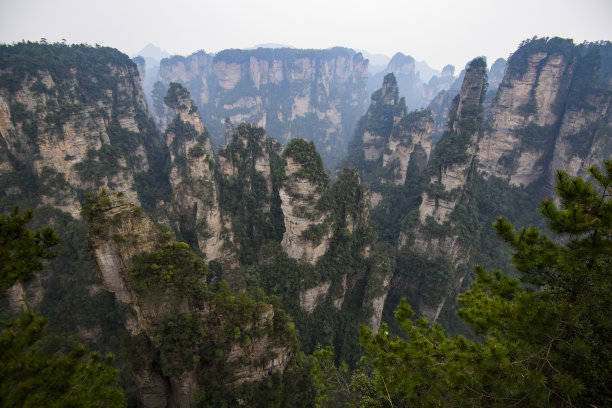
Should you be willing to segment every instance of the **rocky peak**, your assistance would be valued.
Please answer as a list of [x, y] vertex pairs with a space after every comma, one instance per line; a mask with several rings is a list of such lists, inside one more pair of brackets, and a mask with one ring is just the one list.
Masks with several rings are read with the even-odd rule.
[[178, 83], [172, 82], [169, 86], [166, 97], [164, 100], [167, 106], [173, 109], [177, 117], [182, 121], [191, 124], [199, 134], [207, 133], [199, 114], [197, 114], [197, 107], [193, 102], [190, 94], [188, 90]]
[[[263, 128], [251, 124], [241, 123], [234, 132], [231, 141], [219, 151], [218, 159], [220, 176], [220, 200], [224, 210], [233, 215], [233, 235], [238, 238], [234, 242], [240, 261], [244, 264], [249, 264], [255, 261], [255, 255], [264, 242], [271, 240], [278, 242], [282, 237], [283, 221], [277, 187], [278, 170], [282, 165], [282, 145], [276, 141], [267, 137]], [[244, 286], [243, 275], [231, 277], [233, 286]]]
[[246, 176], [245, 171], [253, 171], [262, 176], [265, 181], [267, 198], [264, 212], [270, 211], [270, 200], [273, 193], [273, 179], [272, 156], [281, 156], [283, 148], [281, 144], [273, 139], [266, 137], [265, 130], [259, 127], [242, 123], [233, 133], [231, 142], [220, 150], [218, 156], [220, 172], [226, 180], [233, 176]]
[[132, 59], [132, 60], [137, 66], [140, 78], [142, 83], [146, 82], [145, 81], [146, 75], [146, 59], [141, 56], [137, 56], [133, 58]]
[[468, 65], [459, 95], [454, 99], [449, 116], [448, 130], [442, 137], [436, 148], [429, 170], [431, 174], [429, 187], [422, 195], [422, 201], [419, 211], [421, 223], [425, 224], [428, 217], [433, 217], [437, 223], [442, 224], [448, 220], [457, 203], [457, 192], [464, 188], [473, 159], [476, 153], [478, 134], [483, 119], [482, 114], [482, 105], [486, 88], [486, 64], [482, 58], [476, 58]]
[[394, 73], [397, 75], [401, 74], [404, 75], [415, 75], [415, 62], [413, 57], [405, 55], [401, 52], [397, 52], [392, 58], [388, 65], [387, 70], [388, 73]]
[[383, 151], [382, 160], [382, 167], [388, 170], [388, 177], [381, 177], [380, 181], [384, 183], [390, 182], [396, 185], [404, 185], [408, 174], [409, 167], [412, 167], [415, 175], [421, 173], [425, 168], [431, 154], [434, 125], [434, 121], [430, 110], [426, 110], [414, 111], [403, 115], [401, 119], [394, 126], [388, 141], [387, 148]]
[[[403, 97], [399, 99], [398, 86], [394, 74], [390, 73], [385, 76], [382, 87], [372, 95], [372, 102], [364, 118], [362, 127], [357, 130], [354, 137], [359, 145], [352, 155], [360, 158], [355, 163], [365, 181], [371, 185], [382, 183], [390, 183], [401, 185], [405, 184], [409, 166], [414, 166], [415, 172], [420, 173], [425, 167], [431, 151], [433, 131], [433, 118], [430, 110], [421, 110], [407, 113]], [[362, 163], [361, 156], [364, 161], [370, 164]]]
[[151, 303], [142, 304], [133, 288], [133, 280], [129, 272], [134, 257], [144, 252], [151, 252], [166, 244], [170, 244], [174, 242], [173, 234], [158, 224], [154, 223], [141, 207], [134, 206], [122, 192], [113, 192], [102, 190], [97, 196], [85, 204], [85, 212], [90, 214], [89, 225], [89, 245], [95, 265], [105, 288], [116, 295], [117, 299], [132, 306], [135, 310], [137, 319], [134, 323], [128, 321], [128, 326], [134, 334], [151, 329], [151, 323], [155, 316], [161, 312], [159, 304]]
[[488, 74], [489, 88], [494, 89], [498, 88], [503, 79], [506, 67], [506, 60], [502, 58], [498, 58], [492, 65], [490, 69]]
[[473, 134], [477, 130], [474, 126], [474, 122], [483, 119], [478, 117], [482, 112], [482, 103], [483, 103], [487, 85], [486, 80], [486, 62], [481, 58], [476, 58], [468, 65], [458, 98], [454, 99], [449, 118], [449, 130], [451, 129], [456, 133], [465, 132]]
[[454, 75], [455, 69], [454, 65], [448, 64], [442, 69], [441, 76], [441, 77], [446, 78], [451, 77], [449, 78], [454, 78]]
[[399, 90], [395, 76], [393, 73], [388, 73], [384, 78], [383, 84], [381, 89], [380, 89], [372, 95], [372, 104], [393, 105], [397, 105], [399, 100]]

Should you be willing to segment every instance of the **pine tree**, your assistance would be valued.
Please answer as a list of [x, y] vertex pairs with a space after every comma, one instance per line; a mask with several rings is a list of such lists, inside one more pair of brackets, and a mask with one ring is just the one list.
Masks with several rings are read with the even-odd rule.
[[87, 353], [86, 346], [78, 346], [67, 353], [57, 352], [51, 355], [38, 350], [37, 342], [44, 337], [43, 331], [47, 320], [30, 312], [25, 312], [19, 317], [3, 323], [0, 338], [0, 407], [116, 407], [125, 406], [123, 391], [117, 386], [118, 378], [118, 370], [112, 366], [113, 357], [109, 354], [103, 358], [98, 352]]
[[460, 336], [451, 338], [437, 325], [430, 326], [423, 318], [413, 322], [414, 313], [405, 301], [400, 302], [396, 316], [409, 341], [388, 334], [386, 325], [382, 325], [377, 334], [363, 327], [361, 336], [365, 351], [360, 370], [369, 376], [379, 394], [376, 404], [360, 406], [519, 406], [600, 407], [612, 405], [612, 349], [611, 299], [612, 288], [612, 160], [607, 160], [602, 171], [594, 165], [587, 170], [594, 184], [559, 171], [556, 176], [556, 190], [559, 196], [559, 207], [551, 200], [543, 200], [540, 211], [554, 234], [551, 238], [535, 227], [524, 228], [517, 234], [512, 225], [501, 216], [494, 224], [497, 234], [514, 249], [513, 261], [521, 279], [515, 279], [496, 271], [489, 273], [477, 266], [473, 288], [458, 298], [462, 307], [458, 315], [486, 337], [483, 342], [470, 341]]
[[29, 209], [19, 216], [19, 207], [14, 207], [9, 215], [0, 214], [0, 297], [4, 297], [6, 290], [18, 280], [24, 281], [30, 278], [32, 274], [41, 270], [43, 266], [41, 259], [51, 259], [55, 257], [55, 253], [47, 250], [59, 242], [59, 238], [50, 227], [44, 227], [35, 231], [31, 231], [24, 226], [33, 218], [33, 212]]
[[[109, 355], [103, 358], [98, 352], [87, 353], [86, 347], [78, 346], [67, 353], [57, 352], [52, 354], [39, 351], [38, 344], [45, 337], [44, 330], [47, 320], [34, 313], [26, 310], [18, 317], [0, 323], [0, 407], [112, 407], [125, 406], [123, 391], [118, 386], [118, 370], [112, 366], [113, 357]], [[32, 218], [33, 212], [27, 209], [21, 216], [16, 206], [8, 216], [0, 214], [0, 297], [4, 296], [7, 289], [18, 280], [24, 281], [43, 268], [42, 260], [54, 258], [56, 254], [48, 250], [60, 240], [53, 230], [47, 226], [33, 232], [25, 226]]]

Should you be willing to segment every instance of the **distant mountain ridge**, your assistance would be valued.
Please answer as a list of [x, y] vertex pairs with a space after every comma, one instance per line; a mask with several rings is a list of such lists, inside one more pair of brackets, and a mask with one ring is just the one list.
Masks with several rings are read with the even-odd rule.
[[335, 168], [345, 154], [348, 141], [351, 137], [357, 117], [364, 112], [367, 99], [366, 91], [367, 61], [361, 54], [346, 48], [335, 48], [324, 50], [304, 50], [285, 48], [272, 49], [260, 48], [252, 50], [225, 50], [212, 55], [203, 51], [184, 57], [175, 56], [161, 61], [159, 79], [153, 90], [151, 110], [159, 126], [163, 128], [171, 119], [172, 113], [165, 108], [163, 102], [165, 91], [171, 82], [181, 83], [191, 94], [211, 134], [213, 143], [217, 148], [225, 144], [225, 118], [235, 125], [244, 122], [255, 123], [266, 128], [269, 135], [285, 144], [291, 139], [298, 137], [314, 141], [330, 169]]
[[160, 61], [164, 58], [170, 57], [171, 54], [164, 50], [151, 43], [149, 43], [141, 50], [133, 55], [133, 57], [140, 56], [146, 59]]

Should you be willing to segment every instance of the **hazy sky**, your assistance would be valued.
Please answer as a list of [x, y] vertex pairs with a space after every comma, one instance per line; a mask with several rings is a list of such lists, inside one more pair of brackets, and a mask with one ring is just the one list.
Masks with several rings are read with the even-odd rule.
[[460, 69], [475, 56], [486, 56], [490, 65], [498, 57], [506, 58], [522, 40], [535, 36], [559, 36], [580, 41], [612, 40], [612, 0], [477, 0], [473, 1], [447, 0], [396, 1], [388, 0], [193, 0], [143, 1], [137, 0], [0, 0], [0, 42], [13, 43], [23, 39], [37, 41], [43, 36], [50, 41], [82, 42], [116, 47], [132, 56], [150, 42], [173, 54], [187, 55], [201, 49], [211, 53], [228, 48], [245, 48], [264, 43], [281, 43], [300, 48], [327, 48], [333, 46], [343, 46], [391, 56], [398, 51], [428, 62], [432, 67], [440, 69], [449, 62]]

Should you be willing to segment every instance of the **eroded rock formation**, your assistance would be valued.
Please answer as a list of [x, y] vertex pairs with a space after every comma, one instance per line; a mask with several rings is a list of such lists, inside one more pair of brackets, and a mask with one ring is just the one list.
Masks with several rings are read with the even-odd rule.
[[[219, 374], [219, 380], [227, 386], [235, 386], [245, 382], [257, 382], [275, 372], [283, 372], [292, 356], [292, 332], [287, 332], [279, 337], [278, 333], [283, 331], [283, 323], [277, 321], [272, 305], [249, 300], [247, 293], [240, 294], [238, 304], [234, 294], [222, 288], [217, 293], [207, 290], [204, 263], [193, 255], [186, 244], [174, 242], [173, 234], [152, 220], [142, 209], [126, 201], [125, 195], [102, 191], [91, 209], [89, 240], [93, 258], [105, 288], [115, 294], [119, 300], [129, 304], [136, 317], [136, 322], [125, 322], [132, 333], [134, 353], [141, 354], [144, 360], [133, 366], [135, 379], [139, 389], [141, 403], [147, 407], [194, 407], [196, 394], [207, 386], [205, 378], [215, 371], [213, 362], [198, 358], [186, 364], [183, 356], [189, 349], [196, 356], [202, 356], [206, 348], [218, 348], [232, 371], [230, 376]], [[191, 330], [189, 344], [183, 344], [181, 351], [164, 347], [164, 338], [176, 336], [176, 330]], [[151, 355], [161, 355], [160, 366], [151, 363]], [[248, 342], [240, 340], [241, 336], [248, 337]], [[227, 337], [230, 330], [233, 337]]]
[[[290, 257], [314, 264], [327, 251], [332, 234], [331, 222], [327, 219], [331, 217], [331, 211], [316, 208], [325, 190], [325, 186], [315, 180], [309, 179], [304, 171], [305, 165], [290, 155], [285, 154], [286, 163], [285, 174], [286, 179], [279, 190], [285, 226], [285, 231], [281, 245]], [[306, 238], [305, 232], [317, 230], [317, 236], [313, 238]]]
[[[39, 204], [47, 204], [70, 213], [75, 217], [79, 216], [79, 192], [88, 191], [107, 186], [122, 190], [133, 202], [138, 202], [135, 174], [148, 172], [150, 168], [150, 156], [156, 142], [142, 136], [156, 130], [147, 119], [147, 111], [136, 65], [117, 50], [84, 46], [75, 46], [32, 44], [23, 44], [15, 45], [23, 50], [22, 60], [27, 66], [10, 65], [2, 68], [3, 81], [0, 85], [0, 155], [2, 162], [0, 173], [4, 175], [12, 174], [16, 177], [37, 179], [40, 196]], [[15, 196], [31, 193], [26, 186], [15, 185], [5, 194]], [[107, 58], [107, 64], [82, 63], [82, 58]], [[53, 56], [62, 55], [62, 63], [57, 66]], [[11, 49], [4, 49], [8, 61]], [[44, 64], [37, 60], [49, 57]]]
[[231, 230], [231, 222], [228, 217], [223, 215], [219, 205], [219, 194], [216, 174], [217, 168], [208, 131], [204, 126], [187, 90], [177, 83], [172, 83], [168, 92], [165, 103], [175, 111], [175, 117], [166, 129], [164, 134], [170, 154], [170, 171], [169, 178], [173, 193], [171, 201], [160, 206], [160, 212], [172, 227], [180, 233], [183, 239], [200, 248], [208, 261], [224, 258], [230, 256]]
[[405, 182], [409, 167], [413, 167], [416, 173], [423, 171], [431, 153], [434, 123], [430, 110], [424, 110], [407, 113], [404, 99], [399, 97], [399, 91], [397, 83], [393, 74], [389, 74], [384, 78], [383, 87], [372, 95], [372, 103], [356, 132], [355, 137], [359, 146], [358, 156], [354, 158], [360, 169], [363, 178], [371, 183], [390, 183], [402, 186]]

